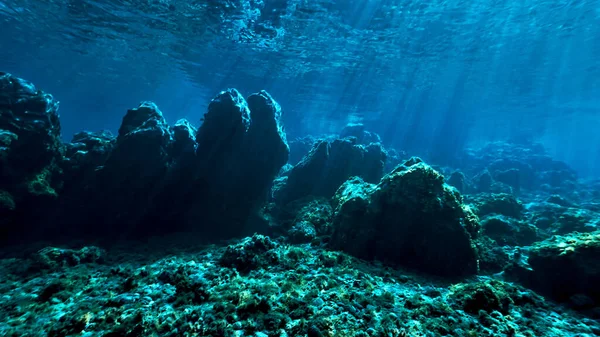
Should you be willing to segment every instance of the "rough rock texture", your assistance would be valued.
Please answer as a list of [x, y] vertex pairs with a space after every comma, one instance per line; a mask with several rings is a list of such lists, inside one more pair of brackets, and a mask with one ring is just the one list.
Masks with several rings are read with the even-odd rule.
[[196, 133], [196, 151], [193, 165], [174, 166], [169, 173], [169, 180], [173, 182], [162, 192], [160, 205], [152, 214], [151, 218], [158, 218], [179, 223], [186, 228], [200, 231], [207, 236], [226, 237], [232, 233], [251, 232], [261, 225], [255, 213], [267, 199], [274, 179], [288, 160], [289, 149], [281, 123], [281, 107], [269, 94], [263, 91], [248, 97], [248, 102], [234, 88], [220, 93], [212, 102], [204, 118], [204, 122]]
[[332, 230], [331, 224], [333, 213], [330, 198], [317, 198], [307, 197], [290, 203], [282, 207], [271, 202], [265, 209], [263, 213], [270, 223], [269, 234], [273, 236], [278, 236], [282, 239], [294, 244], [305, 243], [313, 243], [318, 244], [328, 240]]
[[334, 221], [334, 230], [331, 241], [331, 246], [361, 258], [381, 260], [391, 264], [408, 266], [424, 272], [445, 276], [459, 276], [477, 273], [477, 255], [472, 238], [477, 236], [479, 226], [477, 217], [462, 203], [462, 199], [457, 190], [445, 184], [442, 176], [430, 167], [417, 159], [412, 159], [381, 179], [378, 185], [368, 184], [357, 178], [347, 181], [338, 191], [335, 198], [337, 205]]
[[128, 110], [115, 137], [108, 132], [81, 132], [75, 135], [71, 143], [63, 145], [60, 139], [60, 128], [57, 111], [58, 103], [23, 80], [0, 73], [0, 206], [0, 229], [5, 237], [24, 220], [36, 230], [26, 230], [28, 234], [45, 237], [76, 236], [100, 238], [137, 237], [179, 230], [198, 230], [208, 239], [238, 236], [244, 230], [253, 231], [257, 228], [245, 228], [247, 222], [259, 218], [254, 214], [266, 200], [274, 179], [288, 160], [289, 150], [281, 122], [281, 108], [269, 94], [263, 91], [250, 96], [247, 101], [234, 89], [221, 92], [210, 104], [201, 126], [197, 131], [186, 119], [169, 126], [159, 108], [153, 102], [143, 102], [136, 108]]
[[579, 233], [563, 236], [555, 236], [550, 239], [536, 243], [529, 249], [528, 263], [527, 267], [516, 265], [507, 272], [511, 277], [515, 278], [527, 286], [560, 301], [570, 301], [575, 305], [589, 308], [600, 305], [600, 247], [600, 230], [592, 233]]
[[[108, 251], [104, 263], [87, 263], [37, 271], [24, 277], [16, 273], [25, 262], [22, 258], [0, 259], [2, 301], [0, 305], [0, 335], [13, 337], [82, 336], [252, 336], [256, 337], [275, 336], [487, 336], [491, 337], [522, 336], [570, 336], [591, 337], [600, 334], [600, 322], [560, 307], [529, 290], [508, 282], [483, 278], [459, 281], [454, 284], [357, 259], [340, 252], [332, 252], [319, 247], [276, 244], [264, 237], [245, 239], [226, 248], [213, 246], [183, 250], [179, 241], [174, 248], [169, 242], [142, 243]], [[240, 272], [236, 266], [251, 266], [247, 272]]]
[[61, 173], [59, 165], [64, 153], [64, 148], [60, 139], [60, 125], [58, 111], [58, 103], [51, 95], [36, 89], [33, 84], [7, 73], [0, 72], [0, 237], [4, 238], [14, 231], [29, 231], [33, 222], [40, 221], [44, 214], [44, 210], [54, 202], [62, 186], [60, 178]]
[[386, 154], [380, 144], [372, 144], [367, 146], [356, 144], [354, 139], [338, 139], [331, 141], [319, 141], [311, 150], [309, 154], [288, 173], [287, 180], [275, 193], [274, 197], [278, 203], [283, 204], [308, 196], [325, 197], [332, 197], [344, 181], [354, 176], [362, 177], [365, 181], [373, 183], [379, 181], [382, 175], [386, 159]]
[[79, 147], [86, 150], [75, 151], [67, 163], [68, 170], [77, 180], [70, 179], [68, 187], [60, 198], [61, 207], [55, 211], [54, 226], [45, 230], [61, 231], [56, 225], [68, 226], [71, 234], [91, 236], [104, 236], [111, 232], [116, 237], [134, 235], [135, 227], [140, 224], [152, 202], [152, 198], [171, 161], [169, 151], [172, 141], [172, 134], [161, 112], [155, 104], [150, 102], [142, 102], [138, 108], [129, 110], [123, 119], [118, 136], [114, 140], [109, 133], [84, 133], [74, 136], [74, 143], [69, 146], [70, 152]]

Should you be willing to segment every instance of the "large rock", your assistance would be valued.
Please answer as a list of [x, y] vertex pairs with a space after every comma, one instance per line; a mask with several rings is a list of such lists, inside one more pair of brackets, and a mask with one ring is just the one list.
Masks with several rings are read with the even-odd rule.
[[324, 140], [318, 142], [311, 150], [309, 154], [288, 173], [287, 180], [275, 194], [275, 201], [282, 205], [307, 196], [324, 197], [332, 197], [340, 186], [350, 177], [359, 176], [368, 182], [375, 183], [381, 178], [386, 159], [386, 154], [380, 144], [361, 145], [355, 143], [355, 139], [351, 138], [330, 141]]
[[[0, 159], [3, 174], [0, 181], [0, 214], [17, 214], [24, 194], [15, 193], [30, 188], [29, 195], [51, 194], [56, 200], [52, 207], [42, 207], [30, 201], [23, 213], [34, 214], [31, 209], [45, 211], [29, 222], [36, 229], [30, 231], [49, 238], [59, 235], [68, 237], [81, 236], [110, 240], [120, 237], [138, 237], [181, 230], [197, 230], [207, 239], [234, 237], [257, 229], [245, 227], [250, 219], [260, 219], [257, 211], [266, 200], [274, 179], [288, 160], [289, 150], [281, 122], [282, 109], [269, 94], [263, 91], [249, 97], [247, 101], [234, 89], [222, 92], [211, 102], [201, 127], [197, 130], [185, 119], [170, 127], [159, 109], [153, 102], [143, 102], [136, 108], [128, 110], [115, 137], [108, 132], [81, 132], [75, 135], [71, 143], [62, 145], [59, 139], [60, 129], [56, 112], [57, 103], [50, 96], [37, 91], [28, 83], [3, 74], [0, 83], [0, 132]], [[53, 186], [54, 166], [65, 181], [59, 192]], [[1, 218], [2, 230], [13, 227], [21, 217]]]
[[600, 230], [592, 233], [576, 233], [564, 236], [555, 236], [545, 241], [536, 243], [529, 249], [528, 266], [514, 264], [506, 273], [511, 277], [534, 289], [559, 301], [568, 301], [577, 306], [582, 306], [582, 309], [600, 306], [600, 249]]
[[[263, 91], [250, 96], [246, 101], [237, 90], [232, 89], [222, 92], [211, 101], [203, 122], [194, 137], [190, 133], [192, 129], [181, 123], [178, 129], [180, 143], [186, 144], [187, 154], [193, 147], [196, 151], [189, 164], [189, 155], [181, 155], [179, 160], [173, 163], [170, 167], [160, 193], [147, 217], [147, 221], [159, 220], [186, 229], [198, 231], [207, 239], [230, 237], [256, 231], [261, 224], [257, 215], [257, 210], [267, 199], [269, 191], [275, 177], [288, 160], [289, 150], [281, 123], [281, 109], [277, 102], [267, 93]], [[189, 143], [195, 138], [194, 144]], [[175, 153], [182, 153], [180, 149]]]
[[59, 165], [64, 151], [60, 138], [60, 125], [58, 111], [58, 103], [51, 95], [36, 89], [33, 84], [7, 73], [0, 73], [0, 233], [4, 239], [13, 231], [30, 231], [30, 224], [44, 219], [44, 212], [51, 207], [58, 194], [62, 184]]
[[[172, 160], [169, 153], [173, 140], [172, 132], [162, 113], [153, 102], [142, 102], [138, 108], [130, 109], [124, 117], [116, 139], [106, 132], [94, 133], [87, 132], [76, 135], [68, 147], [70, 153], [69, 162], [69, 170], [78, 180], [69, 180], [68, 186], [61, 198], [61, 206], [56, 215], [54, 222], [68, 227], [71, 233], [82, 234], [93, 236], [105, 236], [110, 233], [115, 237], [126, 235], [137, 236], [143, 232], [135, 230], [136, 226], [141, 226], [148, 210], [153, 207], [153, 197], [158, 193], [160, 185]], [[154, 223], [145, 223], [145, 227], [150, 233], [153, 225], [162, 225]], [[59, 229], [52, 226], [53, 231]]]
[[388, 174], [376, 185], [366, 183], [357, 178], [349, 180], [338, 190], [335, 199], [337, 205], [334, 220], [334, 230], [331, 240], [332, 248], [343, 250], [360, 258], [381, 260], [390, 264], [410, 267], [423, 272], [450, 277], [468, 275], [477, 273], [477, 254], [473, 240], [479, 231], [478, 218], [462, 202], [461, 196], [457, 190], [445, 184], [442, 175], [417, 159], [411, 159]]

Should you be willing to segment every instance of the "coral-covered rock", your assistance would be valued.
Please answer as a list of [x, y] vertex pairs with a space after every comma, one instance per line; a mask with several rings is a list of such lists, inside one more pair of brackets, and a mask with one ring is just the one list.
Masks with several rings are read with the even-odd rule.
[[518, 280], [527, 286], [560, 301], [571, 301], [574, 296], [583, 295], [591, 299], [590, 307], [600, 305], [600, 270], [598, 261], [600, 261], [600, 230], [592, 233], [579, 233], [563, 236], [555, 236], [547, 240], [534, 244], [529, 250], [528, 262], [529, 268], [515, 265], [506, 274]]
[[373, 144], [366, 146], [356, 144], [353, 139], [338, 139], [333, 141], [321, 141], [317, 143], [306, 157], [289, 172], [287, 182], [278, 192], [275, 196], [276, 201], [283, 204], [308, 196], [332, 197], [340, 186], [350, 177], [358, 176], [369, 182], [376, 182], [381, 178], [386, 158], [386, 154], [380, 144]]
[[474, 245], [473, 238], [477, 235], [479, 227], [478, 219], [462, 202], [462, 198], [457, 190], [445, 184], [443, 176], [419, 160], [413, 159], [385, 176], [376, 186], [354, 179], [346, 183], [339, 189], [335, 199], [337, 204], [331, 246], [361, 258], [381, 260], [391, 264], [407, 266], [428, 273], [444, 276], [459, 276], [477, 273], [477, 255]]

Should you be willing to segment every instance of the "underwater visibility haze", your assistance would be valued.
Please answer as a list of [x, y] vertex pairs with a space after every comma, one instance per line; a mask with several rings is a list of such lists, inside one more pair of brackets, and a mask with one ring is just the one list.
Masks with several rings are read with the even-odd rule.
[[312, 337], [557, 336], [600, 337], [600, 1], [430, 0], [0, 0], [0, 336], [137, 336]]

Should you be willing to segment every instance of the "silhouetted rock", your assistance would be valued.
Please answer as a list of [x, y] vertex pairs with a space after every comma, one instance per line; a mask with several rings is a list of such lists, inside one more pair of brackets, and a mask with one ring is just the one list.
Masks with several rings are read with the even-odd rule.
[[386, 176], [376, 185], [368, 184], [357, 178], [347, 181], [338, 191], [335, 198], [337, 205], [334, 220], [334, 230], [331, 240], [331, 247], [343, 250], [360, 258], [381, 260], [387, 263], [406, 266], [428, 273], [452, 277], [477, 273], [477, 256], [473, 240], [477, 235], [479, 226], [477, 217], [462, 202], [462, 198], [457, 190], [445, 184], [443, 176], [416, 158], [400, 166]]
[[380, 144], [373, 144], [366, 146], [356, 144], [354, 139], [337, 139], [332, 141], [321, 141], [317, 143], [306, 157], [289, 172], [286, 182], [275, 193], [275, 199], [278, 203], [283, 204], [308, 196], [332, 197], [345, 180], [357, 175], [368, 182], [377, 182], [382, 176], [386, 155]]
[[74, 134], [72, 141], [66, 144], [65, 164], [63, 162], [63, 168], [73, 174], [79, 173], [81, 171], [94, 170], [103, 166], [114, 148], [116, 139], [110, 131], [90, 132], [85, 131]]
[[197, 130], [185, 119], [180, 119], [175, 124], [172, 129], [174, 143], [173, 141], [171, 156], [177, 160], [181, 160], [183, 156], [189, 157], [195, 154], [197, 144], [196, 143], [196, 136]]
[[59, 165], [64, 152], [64, 148], [60, 139], [60, 125], [58, 111], [58, 103], [51, 95], [36, 89], [33, 84], [7, 73], [0, 73], [0, 200], [0, 236], [4, 237], [13, 231], [28, 232], [34, 222], [42, 220], [45, 211], [55, 200], [62, 185]]
[[[169, 152], [172, 141], [172, 134], [161, 112], [155, 104], [150, 102], [142, 102], [138, 108], [128, 110], [119, 129], [119, 134], [114, 142], [107, 133], [91, 133], [81, 134], [73, 139], [75, 144], [83, 142], [96, 156], [88, 170], [92, 176], [72, 183], [72, 185], [62, 198], [62, 211], [54, 222], [61, 224], [69, 224], [73, 233], [102, 236], [112, 233], [113, 237], [117, 237], [140, 234], [135, 230], [152, 204], [152, 198], [157, 192], [157, 188], [171, 162]], [[150, 233], [152, 225], [146, 225]], [[92, 154], [88, 152], [85, 156], [89, 158]], [[83, 221], [87, 226], [79, 226]], [[70, 149], [77, 146], [70, 144]]]
[[170, 166], [159, 197], [146, 220], [157, 219], [176, 224], [176, 226], [201, 233], [205, 239], [223, 238], [252, 233], [264, 225], [258, 214], [259, 207], [266, 201], [274, 179], [288, 160], [289, 150], [281, 123], [281, 108], [269, 94], [263, 91], [250, 96], [247, 102], [234, 88], [222, 92], [211, 101], [203, 123], [195, 135], [196, 143], [191, 144], [191, 128], [184, 123], [179, 123], [180, 142], [187, 145], [188, 150], [195, 146], [195, 155], [192, 163], [187, 163], [187, 154]]
[[[210, 104], [201, 127], [197, 130], [185, 119], [170, 127], [159, 109], [153, 102], [142, 102], [137, 108], [128, 110], [123, 119], [116, 138], [108, 132], [79, 132], [70, 144], [61, 144], [57, 109], [58, 103], [23, 80], [1, 73], [0, 78], [0, 157], [2, 173], [0, 180], [0, 207], [2, 231], [6, 233], [25, 217], [35, 230], [29, 231], [50, 238], [58, 235], [100, 238], [139, 237], [185, 229], [200, 231], [207, 240], [241, 235], [248, 222], [259, 221], [258, 210], [266, 200], [274, 179], [288, 160], [289, 150], [281, 122], [281, 108], [265, 90], [250, 96], [247, 101], [234, 89], [221, 92]], [[39, 196], [55, 198], [54, 206], [40, 203]], [[27, 207], [19, 214], [23, 202]]]

